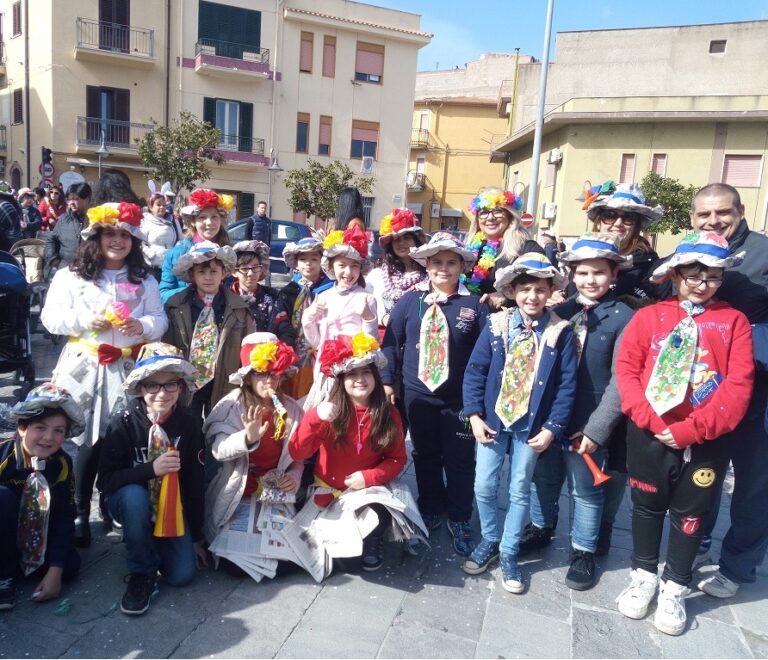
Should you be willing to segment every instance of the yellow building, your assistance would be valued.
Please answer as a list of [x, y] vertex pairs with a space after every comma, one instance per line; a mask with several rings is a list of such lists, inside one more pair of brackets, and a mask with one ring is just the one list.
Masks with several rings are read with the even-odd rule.
[[211, 122], [221, 131], [219, 149], [226, 162], [212, 168], [213, 176], [206, 185], [236, 196], [235, 218], [250, 214], [256, 201], [270, 198], [273, 217], [292, 218], [280, 172], [304, 165], [309, 157], [325, 162], [338, 158], [356, 171], [375, 176], [375, 194], [366, 200], [367, 212], [374, 218], [403, 203], [418, 50], [432, 37], [419, 29], [420, 16], [344, 0], [164, 0], [57, 0], [1, 0], [5, 84], [0, 91], [0, 120], [7, 127], [3, 176], [16, 186], [40, 184], [41, 146], [52, 150], [52, 170], [44, 165], [50, 181], [97, 180], [99, 164], [129, 173], [138, 195], [147, 195], [145, 171], [138, 159], [136, 143], [156, 121], [164, 126], [185, 110]]

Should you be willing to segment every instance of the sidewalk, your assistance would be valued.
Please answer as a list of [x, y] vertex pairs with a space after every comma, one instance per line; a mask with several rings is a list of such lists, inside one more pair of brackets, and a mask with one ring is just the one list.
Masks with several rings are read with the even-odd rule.
[[[453, 553], [445, 525], [434, 534], [431, 548], [414, 557], [392, 544], [387, 545], [385, 565], [380, 572], [356, 575], [335, 574], [319, 586], [301, 570], [259, 584], [208, 569], [189, 588], [177, 589], [162, 584], [147, 615], [132, 619], [119, 612], [125, 569], [124, 546], [105, 536], [97, 512], [92, 514], [94, 542], [84, 553], [82, 575], [53, 602], [37, 605], [28, 601], [35, 583], [23, 581], [16, 609], [0, 616], [0, 657], [464, 657], [564, 657], [587, 658], [622, 657], [768, 657], [768, 569], [763, 565], [758, 583], [742, 587], [736, 598], [722, 602], [696, 591], [687, 599], [688, 629], [682, 637], [669, 637], [654, 629], [651, 614], [645, 621], [632, 621], [616, 612], [614, 599], [628, 582], [631, 543], [628, 495], [617, 520], [611, 554], [598, 562], [599, 583], [588, 592], [573, 592], [563, 584], [568, 564], [568, 499], [562, 496], [560, 522], [552, 546], [521, 563], [529, 588], [521, 597], [509, 594], [500, 587], [498, 566], [483, 576], [471, 577], [462, 572], [460, 558]], [[35, 336], [39, 381], [49, 375], [59, 349]], [[729, 496], [725, 495], [717, 526], [714, 557], [728, 525]], [[0, 375], [0, 401], [12, 402], [15, 388], [8, 373]], [[415, 491], [413, 468], [410, 464], [405, 477]]]

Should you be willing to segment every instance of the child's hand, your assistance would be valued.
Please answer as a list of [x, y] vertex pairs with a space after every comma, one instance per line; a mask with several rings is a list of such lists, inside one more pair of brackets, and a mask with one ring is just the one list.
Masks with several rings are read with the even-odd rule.
[[295, 492], [298, 488], [298, 484], [291, 475], [284, 474], [278, 482], [278, 487], [284, 492], [290, 493]]
[[60, 594], [61, 588], [63, 567], [51, 566], [41, 581], [35, 589], [30, 599], [36, 602], [42, 602], [56, 597]]
[[564, 302], [566, 298], [564, 292], [560, 290], [555, 290], [547, 301], [546, 303], [546, 307], [551, 307]]
[[473, 434], [477, 442], [481, 444], [488, 444], [494, 442], [496, 431], [492, 430], [479, 415], [472, 415], [469, 419]]
[[506, 301], [506, 297], [501, 293], [488, 293], [483, 295], [480, 299], [480, 303], [487, 303], [489, 307], [493, 310], [497, 310], [501, 308]]
[[347, 487], [351, 489], [356, 490], [362, 489], [366, 487], [365, 480], [363, 475], [361, 471], [356, 471], [345, 478], [344, 482]]
[[156, 458], [152, 463], [154, 473], [158, 478], [168, 473], [180, 471], [180, 456], [178, 451], [174, 450], [169, 450]]
[[141, 336], [144, 332], [143, 326], [139, 320], [134, 318], [128, 318], [119, 326], [117, 326], [117, 330], [127, 336]]
[[98, 315], [94, 317], [89, 322], [87, 327], [91, 330], [98, 332], [104, 332], [109, 330], [112, 328], [112, 324], [102, 315]]
[[322, 420], [328, 422], [333, 422], [338, 414], [336, 407], [334, 404], [327, 400], [320, 403], [316, 408], [318, 417]]
[[195, 542], [193, 545], [195, 556], [196, 566], [198, 569], [207, 568], [208, 566], [208, 555], [207, 550], [203, 547], [203, 543], [201, 542]]
[[257, 405], [249, 407], [244, 415], [240, 415], [246, 434], [246, 441], [247, 445], [251, 446], [259, 442], [269, 426], [267, 419], [262, 425], [261, 420], [264, 408], [260, 405]]
[[326, 309], [325, 304], [321, 301], [317, 301], [313, 303], [306, 309], [305, 314], [308, 316], [309, 320], [314, 322], [319, 320], [325, 315]]
[[546, 450], [554, 439], [554, 433], [547, 429], [543, 429], [534, 436], [528, 439], [528, 444], [535, 452], [540, 453]]
[[395, 396], [395, 392], [393, 387], [389, 385], [383, 385], [386, 397], [389, 402], [394, 405], [396, 397]]
[[673, 437], [669, 428], [667, 428], [659, 434], [655, 434], [655, 437], [661, 442], [667, 446], [674, 449], [680, 449], [680, 448]]

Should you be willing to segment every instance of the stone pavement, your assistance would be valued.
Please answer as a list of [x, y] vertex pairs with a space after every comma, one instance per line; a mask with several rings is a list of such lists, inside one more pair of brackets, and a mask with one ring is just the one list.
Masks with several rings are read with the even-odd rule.
[[[492, 658], [525, 657], [768, 657], [768, 571], [763, 567], [758, 584], [743, 587], [734, 599], [722, 602], [695, 591], [687, 600], [689, 624], [684, 636], [673, 638], [656, 631], [650, 619], [634, 622], [616, 612], [614, 599], [627, 583], [630, 547], [628, 496], [618, 518], [611, 554], [598, 562], [599, 582], [590, 592], [573, 592], [563, 584], [568, 562], [568, 498], [561, 498], [561, 521], [553, 545], [521, 565], [530, 586], [524, 595], [510, 595], [499, 586], [499, 568], [473, 578], [462, 573], [460, 559], [453, 554], [445, 526], [435, 533], [431, 548], [413, 556], [388, 543], [384, 568], [375, 574], [334, 574], [320, 586], [299, 570], [259, 584], [212, 570], [201, 572], [193, 585], [180, 590], [162, 584], [147, 615], [129, 619], [118, 608], [125, 572], [124, 545], [105, 536], [97, 513], [93, 513], [94, 544], [83, 553], [83, 573], [53, 602], [38, 605], [28, 601], [35, 583], [23, 581], [16, 609], [0, 616], [0, 657], [431, 657]], [[35, 341], [39, 380], [49, 374], [59, 350], [37, 335]], [[15, 391], [9, 375], [0, 374], [0, 401], [12, 401]], [[729, 496], [724, 496], [714, 549], [727, 528]], [[58, 613], [65, 598], [70, 606], [67, 612]], [[410, 465], [406, 477], [413, 485], [413, 469]]]

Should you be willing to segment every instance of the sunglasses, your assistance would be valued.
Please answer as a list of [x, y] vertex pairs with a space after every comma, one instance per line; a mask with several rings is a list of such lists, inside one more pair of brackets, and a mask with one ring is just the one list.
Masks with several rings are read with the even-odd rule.
[[609, 225], [610, 224], [614, 224], [617, 220], [621, 220], [622, 224], [637, 224], [642, 222], [643, 216], [634, 212], [628, 212], [609, 210], [604, 210], [599, 215], [599, 221], [603, 224]]

